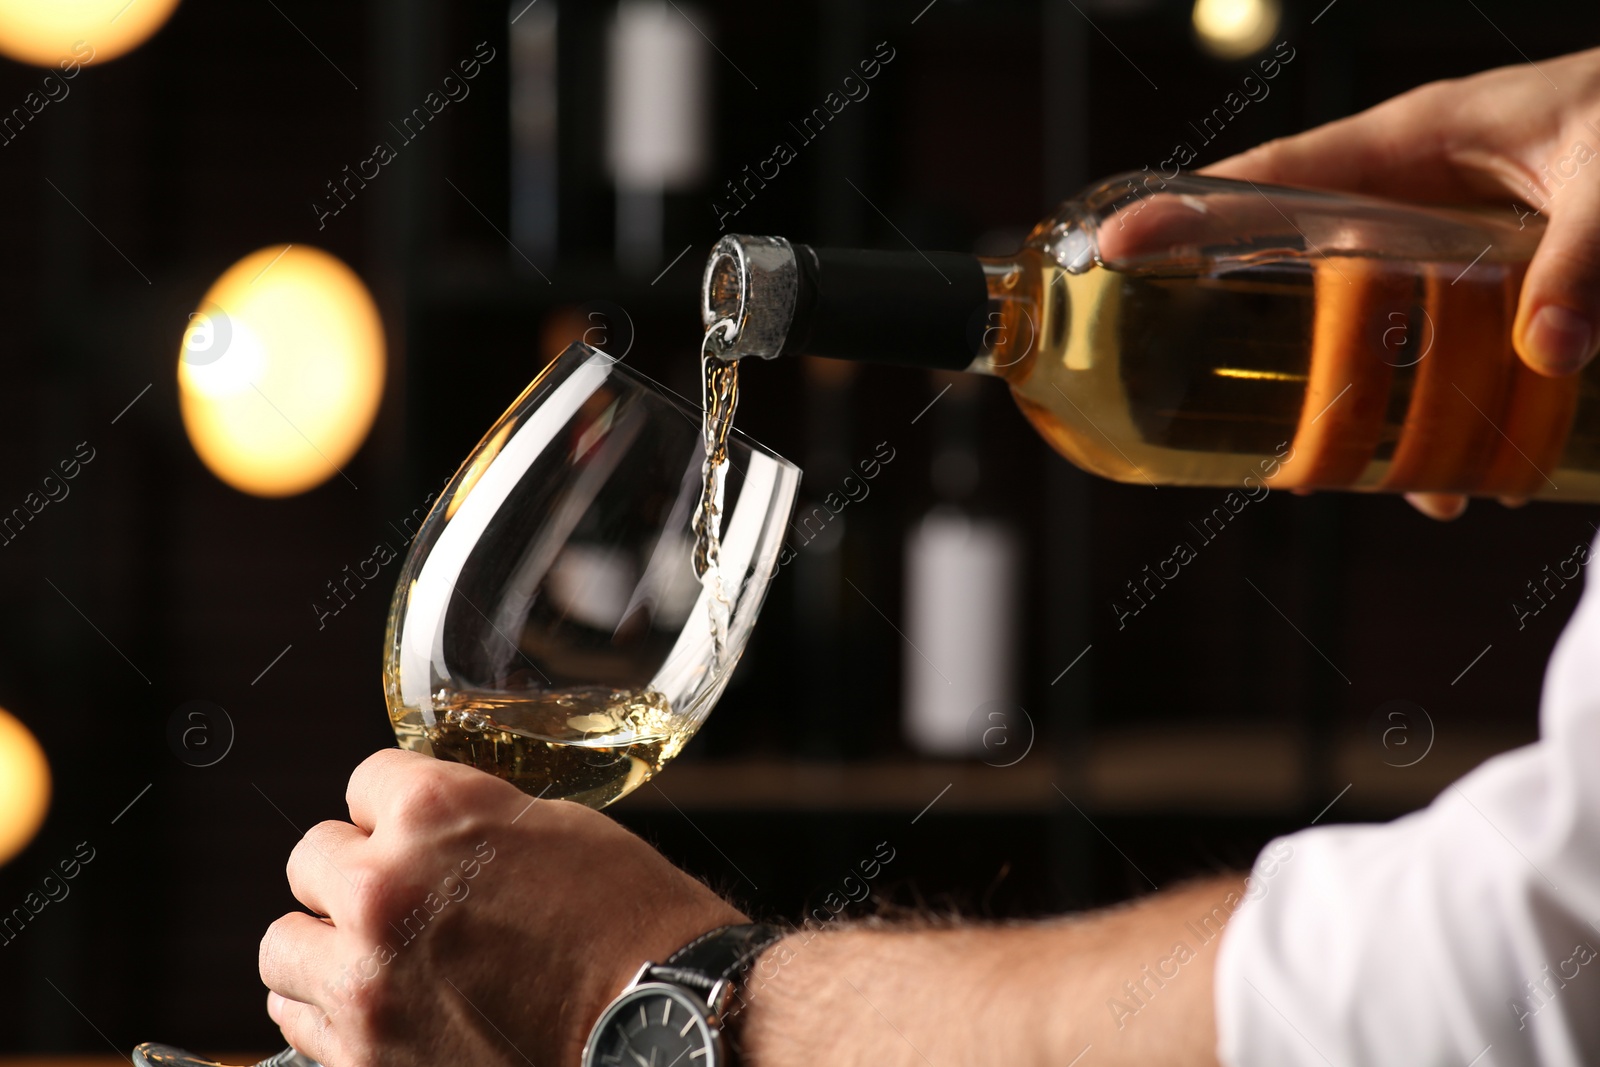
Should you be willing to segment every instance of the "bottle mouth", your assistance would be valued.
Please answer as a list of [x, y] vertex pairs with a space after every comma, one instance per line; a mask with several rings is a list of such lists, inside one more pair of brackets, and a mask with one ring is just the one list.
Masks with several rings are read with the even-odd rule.
[[736, 322], [742, 317], [745, 300], [744, 269], [734, 249], [724, 247], [725, 240], [714, 248], [706, 266], [703, 284], [702, 318], [707, 326], [724, 319]]
[[793, 246], [784, 238], [729, 234], [720, 239], [712, 249], [703, 272], [701, 303], [702, 322], [713, 337], [713, 350], [721, 359], [732, 360], [752, 355], [774, 359], [782, 350], [795, 310], [799, 284], [799, 273]]

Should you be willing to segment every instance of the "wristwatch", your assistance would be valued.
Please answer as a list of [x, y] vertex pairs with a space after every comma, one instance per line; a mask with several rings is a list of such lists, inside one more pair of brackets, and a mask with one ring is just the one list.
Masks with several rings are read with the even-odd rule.
[[611, 1002], [596, 1022], [584, 1047], [582, 1067], [728, 1067], [734, 1060], [721, 1031], [738, 976], [767, 947], [786, 934], [782, 928], [764, 923], [723, 926], [699, 937], [661, 963], [646, 962], [623, 992]]

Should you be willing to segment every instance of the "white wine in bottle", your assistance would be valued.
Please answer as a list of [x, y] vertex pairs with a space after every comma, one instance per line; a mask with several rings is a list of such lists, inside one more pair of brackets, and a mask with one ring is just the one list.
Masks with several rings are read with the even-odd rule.
[[1512, 328], [1521, 282], [1542, 231], [1513, 214], [1441, 208], [1186, 175], [1166, 180], [1146, 173], [1109, 180], [1086, 191], [1036, 227], [1018, 253], [1007, 257], [817, 249], [776, 238], [729, 235], [717, 243], [706, 266], [701, 313], [725, 321], [722, 358], [804, 354], [974, 371], [1004, 378], [1035, 428], [1061, 453], [1090, 472], [1133, 484], [1237, 486], [1250, 477], [1275, 487], [1470, 494], [1600, 502], [1600, 363], [1569, 379], [1545, 378], [1526, 368], [1512, 348]]

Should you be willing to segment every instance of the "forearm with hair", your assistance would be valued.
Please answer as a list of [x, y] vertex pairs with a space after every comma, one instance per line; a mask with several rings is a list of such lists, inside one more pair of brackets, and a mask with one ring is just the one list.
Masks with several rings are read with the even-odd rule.
[[1175, 1067], [1214, 1067], [1213, 966], [1221, 930], [1245, 891], [1242, 876], [1202, 881], [1117, 908], [1059, 920], [1009, 925], [915, 926], [859, 924], [791, 935], [766, 951], [753, 969], [746, 1000], [733, 1028], [746, 1067], [900, 1067], [960, 1067], [1001, 1063], [1011, 1067], [1065, 1067], [1091, 1047], [1094, 1067], [1158, 1063]]

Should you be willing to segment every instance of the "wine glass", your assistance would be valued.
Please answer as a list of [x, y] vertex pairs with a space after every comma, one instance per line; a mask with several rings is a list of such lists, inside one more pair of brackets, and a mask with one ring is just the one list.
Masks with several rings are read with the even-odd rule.
[[710, 713], [743, 649], [776, 566], [801, 475], [794, 465], [741, 435], [730, 438], [722, 497], [720, 569], [728, 617], [721, 621], [713, 581], [695, 577], [692, 522], [702, 496], [702, 415], [600, 351], [576, 343], [544, 369], [480, 443], [428, 513], [400, 573], [389, 616], [384, 677], [389, 715], [401, 746], [475, 766], [513, 782], [528, 793], [601, 807], [639, 787], [677, 753]]
[[[801, 475], [798, 467], [735, 431], [730, 435], [720, 497], [720, 576], [696, 577], [693, 520], [701, 504], [706, 451], [700, 411], [598, 349], [576, 342], [545, 367], [487, 433], [435, 501], [419, 528], [397, 579], [385, 637], [384, 687], [390, 718], [401, 746], [479, 767], [535, 795], [602, 807], [642, 785], [678, 752], [706, 718], [730, 679], [775, 571]], [[134, 1054], [135, 1067], [202, 1067], [208, 1063], [166, 1046], [142, 1045]], [[312, 1061], [287, 1048], [261, 1067], [315, 1067]]]

